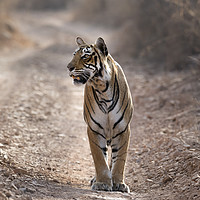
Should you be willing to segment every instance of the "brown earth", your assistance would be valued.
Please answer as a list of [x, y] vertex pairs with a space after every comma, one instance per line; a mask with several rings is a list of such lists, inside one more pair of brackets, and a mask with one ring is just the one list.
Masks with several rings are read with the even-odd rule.
[[[152, 199], [187, 200], [200, 199], [200, 71], [199, 66], [186, 71], [178, 72], [154, 72], [154, 66], [149, 67], [139, 65], [130, 58], [116, 57], [124, 69], [131, 89], [135, 106], [135, 111], [131, 126], [132, 133], [126, 170], [126, 182], [130, 187], [132, 193], [126, 194], [115, 192], [96, 192], [90, 190], [89, 183], [94, 174], [94, 168], [87, 137], [85, 124], [83, 120], [82, 110], [83, 98], [83, 87], [77, 87], [73, 86], [66, 67], [76, 46], [73, 39], [78, 35], [93, 43], [98, 36], [104, 37], [109, 42], [114, 30], [107, 30], [78, 23], [70, 23], [70, 16], [65, 13], [47, 12], [39, 13], [29, 12], [13, 13], [16, 25], [22, 34], [29, 39], [31, 44], [19, 49], [15, 48], [10, 51], [1, 51], [0, 60], [0, 199], [40, 200], [83, 199], [138, 199], [148, 200]], [[108, 42], [109, 49], [114, 52], [112, 45]], [[9, 48], [10, 43], [6, 43]]]

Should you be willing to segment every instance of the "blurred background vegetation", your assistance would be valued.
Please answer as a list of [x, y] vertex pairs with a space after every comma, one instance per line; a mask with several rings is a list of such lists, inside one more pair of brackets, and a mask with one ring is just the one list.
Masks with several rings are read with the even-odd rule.
[[[197, 64], [199, 64], [200, 42], [200, 0], [153, 0], [149, 1], [145, 0], [90, 0], [47, 0], [43, 1], [39, 0], [1, 0], [0, 5], [0, 29], [5, 29], [5, 24], [3, 24], [6, 18], [5, 15], [9, 15], [9, 10], [14, 9], [39, 10], [65, 10], [72, 13], [74, 22], [80, 21], [79, 22], [91, 24], [95, 26], [103, 26], [106, 28], [112, 28], [116, 30], [111, 42], [115, 44], [115, 50], [118, 54], [131, 57], [135, 59], [154, 63], [162, 69], [167, 70], [172, 70], [187, 69], [191, 62], [191, 58]], [[0, 39], [5, 36], [0, 35]]]

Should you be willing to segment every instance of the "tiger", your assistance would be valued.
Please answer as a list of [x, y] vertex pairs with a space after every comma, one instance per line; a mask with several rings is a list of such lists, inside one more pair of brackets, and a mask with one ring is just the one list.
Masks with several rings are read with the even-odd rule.
[[[84, 119], [87, 125], [87, 133], [96, 173], [95, 177], [91, 182], [91, 190], [113, 191], [130, 192], [129, 187], [124, 183], [125, 165], [130, 137], [130, 124], [133, 112], [133, 106], [131, 93], [124, 73], [121, 67], [112, 57], [108, 52], [108, 50], [103, 38], [99, 37], [94, 44], [87, 44], [81, 37], [77, 37], [76, 40], [78, 47], [73, 54], [73, 57], [67, 66], [69, 71], [69, 75], [72, 79], [74, 85], [84, 85], [84, 94], [83, 113]], [[110, 149], [110, 165], [108, 162], [108, 147], [112, 147]]]

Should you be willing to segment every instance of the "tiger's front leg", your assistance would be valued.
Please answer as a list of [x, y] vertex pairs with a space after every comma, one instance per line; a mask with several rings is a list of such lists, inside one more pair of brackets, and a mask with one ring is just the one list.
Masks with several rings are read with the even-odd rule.
[[87, 130], [89, 140], [91, 151], [95, 166], [96, 174], [96, 179], [92, 184], [92, 189], [94, 190], [98, 190], [111, 191], [112, 189], [112, 182], [111, 173], [108, 165], [107, 156], [107, 143], [106, 139], [98, 135], [94, 132], [88, 127]]
[[111, 168], [112, 176], [113, 187], [112, 189], [113, 191], [130, 192], [129, 187], [125, 184], [124, 179], [125, 162], [126, 162], [128, 148], [129, 144], [130, 134], [130, 125], [128, 125], [126, 130], [113, 136], [113, 139], [111, 144], [112, 152]]

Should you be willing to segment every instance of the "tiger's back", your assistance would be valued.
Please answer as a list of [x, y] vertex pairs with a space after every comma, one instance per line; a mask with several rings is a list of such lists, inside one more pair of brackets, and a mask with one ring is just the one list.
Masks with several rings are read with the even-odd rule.
[[[87, 124], [87, 131], [91, 150], [95, 166], [96, 174], [96, 178], [92, 185], [92, 189], [97, 190], [106, 190], [110, 191], [113, 190], [125, 192], [129, 192], [129, 188], [124, 182], [124, 170], [129, 142], [130, 132], [130, 121], [132, 117], [132, 113], [133, 109], [132, 100], [128, 84], [122, 69], [118, 63], [108, 54], [107, 48], [102, 38], [99, 37], [95, 45], [87, 45], [81, 38], [77, 38], [77, 42], [79, 46], [79, 50], [75, 53], [76, 58], [72, 59], [68, 66], [72, 76], [76, 82], [81, 82], [85, 84], [84, 101], [84, 118]], [[111, 164], [109, 165], [107, 155], [109, 145], [112, 150]]]

